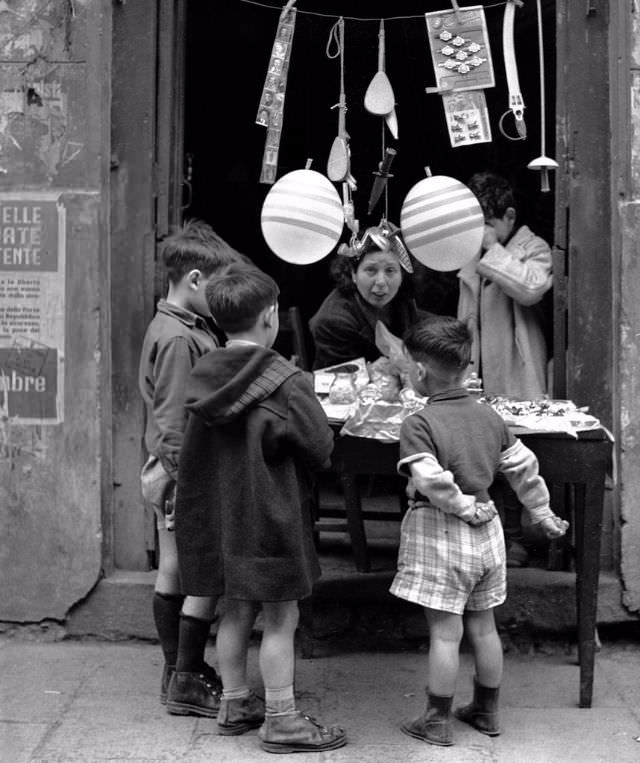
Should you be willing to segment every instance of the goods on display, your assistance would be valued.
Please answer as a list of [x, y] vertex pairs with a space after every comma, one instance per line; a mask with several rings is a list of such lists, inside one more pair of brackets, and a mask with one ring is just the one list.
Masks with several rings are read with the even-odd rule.
[[273, 185], [276, 177], [284, 108], [287, 79], [295, 26], [296, 12], [292, 7], [295, 0], [291, 0], [284, 7], [280, 17], [258, 110], [256, 123], [266, 127], [267, 131], [260, 182]]
[[342, 202], [333, 184], [321, 173], [308, 169], [291, 171], [278, 180], [269, 191], [264, 201], [261, 216], [262, 233], [267, 244], [278, 257], [290, 263], [304, 265], [318, 261], [328, 254], [336, 245], [343, 231], [344, 223]]
[[416, 259], [429, 268], [440, 271], [449, 271], [458, 269], [470, 262], [480, 249], [484, 230], [484, 217], [481, 206], [475, 196], [467, 186], [451, 177], [439, 175], [427, 177], [414, 185], [407, 195], [402, 205], [400, 225], [405, 244]]
[[491, 54], [483, 6], [476, 6], [460, 9], [454, 2], [454, 9], [425, 13], [428, 37], [436, 79], [436, 87], [426, 87], [426, 92], [441, 94], [451, 146], [456, 147], [491, 141], [491, 132], [484, 89], [495, 85]]

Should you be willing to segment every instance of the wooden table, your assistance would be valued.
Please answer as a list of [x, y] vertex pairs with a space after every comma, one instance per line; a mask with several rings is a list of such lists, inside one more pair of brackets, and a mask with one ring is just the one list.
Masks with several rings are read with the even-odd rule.
[[[559, 515], [569, 519], [573, 531], [575, 552], [577, 627], [580, 671], [579, 707], [591, 707], [596, 643], [596, 625], [600, 551], [605, 476], [610, 463], [612, 444], [605, 430], [599, 429], [579, 433], [578, 440], [564, 433], [536, 433], [520, 430], [513, 431], [536, 455], [540, 464], [540, 471], [550, 489], [552, 509]], [[371, 474], [397, 475], [398, 443], [386, 443], [372, 439], [339, 435], [340, 425], [333, 426], [336, 434], [331, 470], [339, 475], [343, 487], [346, 519], [357, 569], [362, 572], [370, 572], [370, 565], [357, 475]]]

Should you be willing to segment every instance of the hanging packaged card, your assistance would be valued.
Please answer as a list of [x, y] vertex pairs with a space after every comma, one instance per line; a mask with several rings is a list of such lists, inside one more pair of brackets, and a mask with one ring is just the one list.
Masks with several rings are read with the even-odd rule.
[[458, 147], [487, 142], [491, 142], [492, 138], [485, 94], [483, 90], [472, 90], [452, 93], [442, 93], [442, 98], [450, 140], [452, 147]]
[[455, 4], [454, 9], [425, 13], [425, 17], [431, 53], [436, 79], [436, 87], [427, 89], [430, 93], [454, 90], [486, 89], [495, 85], [493, 67], [485, 16], [483, 6], [470, 6], [459, 10]]
[[295, 0], [289, 0], [281, 12], [264, 85], [256, 118], [256, 123], [267, 127], [267, 132], [260, 179], [260, 183], [273, 184], [276, 178], [287, 78], [295, 26], [296, 10], [292, 7]]

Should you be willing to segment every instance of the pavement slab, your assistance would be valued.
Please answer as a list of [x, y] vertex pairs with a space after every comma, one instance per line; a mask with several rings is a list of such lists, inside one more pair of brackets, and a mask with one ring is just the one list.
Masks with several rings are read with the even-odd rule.
[[[578, 709], [578, 668], [573, 650], [562, 648], [524, 654], [514, 650], [505, 654], [505, 678], [501, 693], [502, 736], [489, 738], [454, 720], [454, 747], [438, 748], [403, 735], [398, 726], [403, 720], [419, 714], [423, 708], [427, 656], [425, 651], [356, 651], [335, 649], [322, 657], [298, 660], [296, 682], [297, 706], [326, 723], [344, 725], [350, 742], [342, 749], [319, 754], [296, 754], [296, 763], [416, 763], [424, 761], [461, 763], [636, 763], [640, 760], [640, 643], [604, 644], [597, 656], [593, 707]], [[5, 763], [103, 763], [123, 760], [129, 763], [183, 762], [188, 763], [249, 763], [274, 760], [274, 756], [261, 750], [255, 731], [239, 737], [219, 737], [212, 719], [168, 715], [157, 699], [162, 661], [158, 645], [142, 642], [63, 641], [45, 644], [6, 637], [0, 639], [0, 762]], [[462, 656], [456, 706], [469, 700], [474, 670], [469, 653]], [[251, 684], [261, 690], [257, 663], [257, 645], [252, 644], [249, 663]], [[209, 645], [208, 661], [216, 665], [215, 646]]]

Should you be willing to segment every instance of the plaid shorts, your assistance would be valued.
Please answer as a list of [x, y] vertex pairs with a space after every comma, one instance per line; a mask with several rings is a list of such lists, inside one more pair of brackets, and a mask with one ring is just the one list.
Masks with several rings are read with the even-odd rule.
[[498, 515], [486, 524], [475, 527], [450, 514], [445, 513], [434, 507], [422, 505], [407, 512], [402, 523], [397, 572], [389, 590], [393, 595], [435, 610], [461, 614], [466, 610], [480, 611], [490, 609], [504, 602], [506, 598], [506, 555], [503, 529]]

